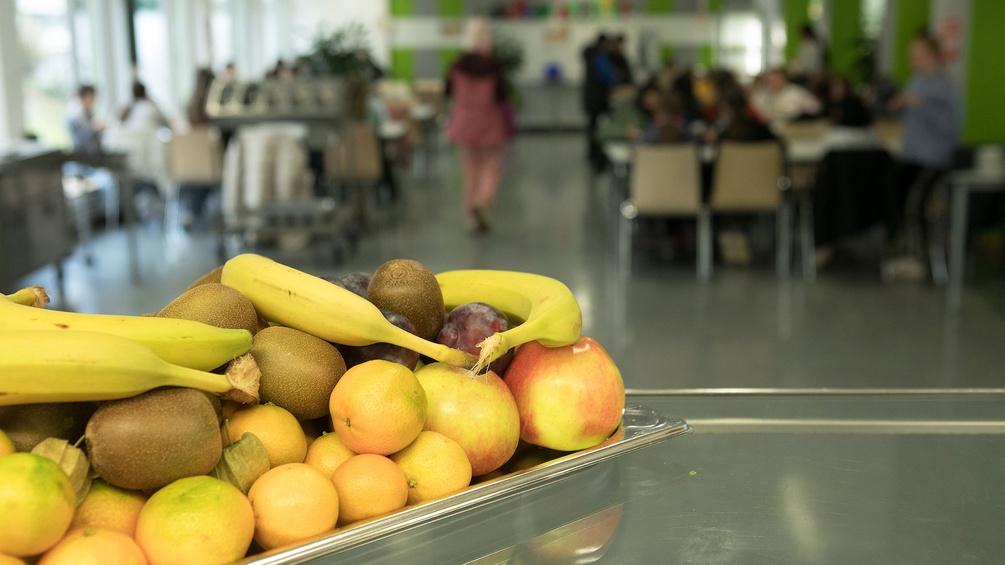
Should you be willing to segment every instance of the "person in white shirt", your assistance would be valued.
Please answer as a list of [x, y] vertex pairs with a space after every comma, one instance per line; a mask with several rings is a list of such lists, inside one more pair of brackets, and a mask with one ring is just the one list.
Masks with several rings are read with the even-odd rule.
[[130, 130], [155, 130], [159, 128], [169, 128], [169, 123], [155, 103], [148, 98], [145, 86], [139, 82], [135, 82], [132, 88], [133, 100], [119, 114], [120, 127]]
[[782, 69], [772, 69], [766, 74], [763, 86], [753, 92], [751, 102], [757, 112], [769, 122], [778, 123], [783, 123], [792, 121], [802, 117], [813, 116], [818, 116], [822, 109], [820, 101], [805, 88], [789, 82], [788, 77]]
[[814, 77], [823, 71], [824, 63], [823, 48], [816, 34], [811, 26], [807, 24], [802, 27], [798, 49], [788, 68], [789, 72], [794, 76], [808, 78]]

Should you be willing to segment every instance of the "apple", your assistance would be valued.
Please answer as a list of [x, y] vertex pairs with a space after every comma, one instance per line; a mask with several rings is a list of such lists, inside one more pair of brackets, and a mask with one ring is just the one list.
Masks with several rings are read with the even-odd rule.
[[591, 337], [580, 337], [573, 345], [546, 347], [533, 340], [520, 346], [505, 374], [505, 382], [515, 398], [520, 415], [521, 439], [532, 444], [562, 451], [576, 451], [595, 446], [609, 437], [620, 426], [625, 399], [624, 383], [619, 370], [604, 348]]
[[512, 394], [500, 377], [491, 371], [477, 375], [463, 368], [439, 362], [424, 366], [415, 373], [427, 396], [427, 416], [424, 429], [438, 432], [456, 441], [465, 450], [472, 467], [472, 475], [476, 477], [497, 470], [513, 455], [519, 442], [520, 428], [520, 416]]

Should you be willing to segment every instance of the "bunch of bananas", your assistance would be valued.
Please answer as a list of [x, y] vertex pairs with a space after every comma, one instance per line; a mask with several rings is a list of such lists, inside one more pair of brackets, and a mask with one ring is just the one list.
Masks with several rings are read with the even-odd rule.
[[[72, 313], [43, 309], [48, 299], [40, 289], [32, 287], [8, 296], [0, 295], [0, 405], [28, 403], [115, 399], [132, 396], [159, 386], [186, 386], [220, 394], [244, 391], [249, 394], [243, 401], [257, 401], [257, 384], [244, 386], [228, 376], [208, 372], [247, 354], [253, 339], [247, 330], [221, 329], [198, 322], [166, 318]], [[573, 344], [580, 335], [582, 315], [575, 297], [561, 281], [538, 275], [507, 271], [471, 270], [450, 271], [437, 276], [447, 310], [470, 301], [486, 302], [521, 323], [482, 342], [479, 357], [420, 338], [391, 324], [372, 303], [354, 293], [323, 280], [258, 255], [244, 253], [226, 262], [221, 277], [222, 283], [237, 290], [250, 299], [258, 313], [270, 322], [295, 328], [332, 342], [354, 346], [383, 342], [405, 347], [436, 360], [479, 371], [511, 348], [535, 339], [548, 347]]]

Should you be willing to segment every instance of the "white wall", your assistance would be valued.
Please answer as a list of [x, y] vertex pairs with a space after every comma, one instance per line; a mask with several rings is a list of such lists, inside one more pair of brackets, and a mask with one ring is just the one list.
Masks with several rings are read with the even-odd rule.
[[[390, 17], [388, 0], [293, 0], [283, 2], [285, 15], [279, 20], [275, 31], [280, 39], [275, 50], [276, 57], [291, 58], [307, 51], [319, 31], [329, 32], [353, 22], [359, 22], [367, 31], [373, 58], [380, 66], [386, 66], [389, 60], [390, 43], [388, 34]], [[283, 18], [289, 20], [283, 23]]]

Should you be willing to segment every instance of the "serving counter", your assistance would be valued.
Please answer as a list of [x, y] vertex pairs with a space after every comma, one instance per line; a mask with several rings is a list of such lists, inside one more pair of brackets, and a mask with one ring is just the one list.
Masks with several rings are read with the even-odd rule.
[[526, 490], [344, 550], [335, 549], [304, 561], [278, 554], [273, 562], [343, 563], [617, 563], [1000, 563], [1005, 547], [1005, 391], [802, 391], [674, 391], [629, 393], [628, 402], [687, 420], [695, 432], [635, 450]]

